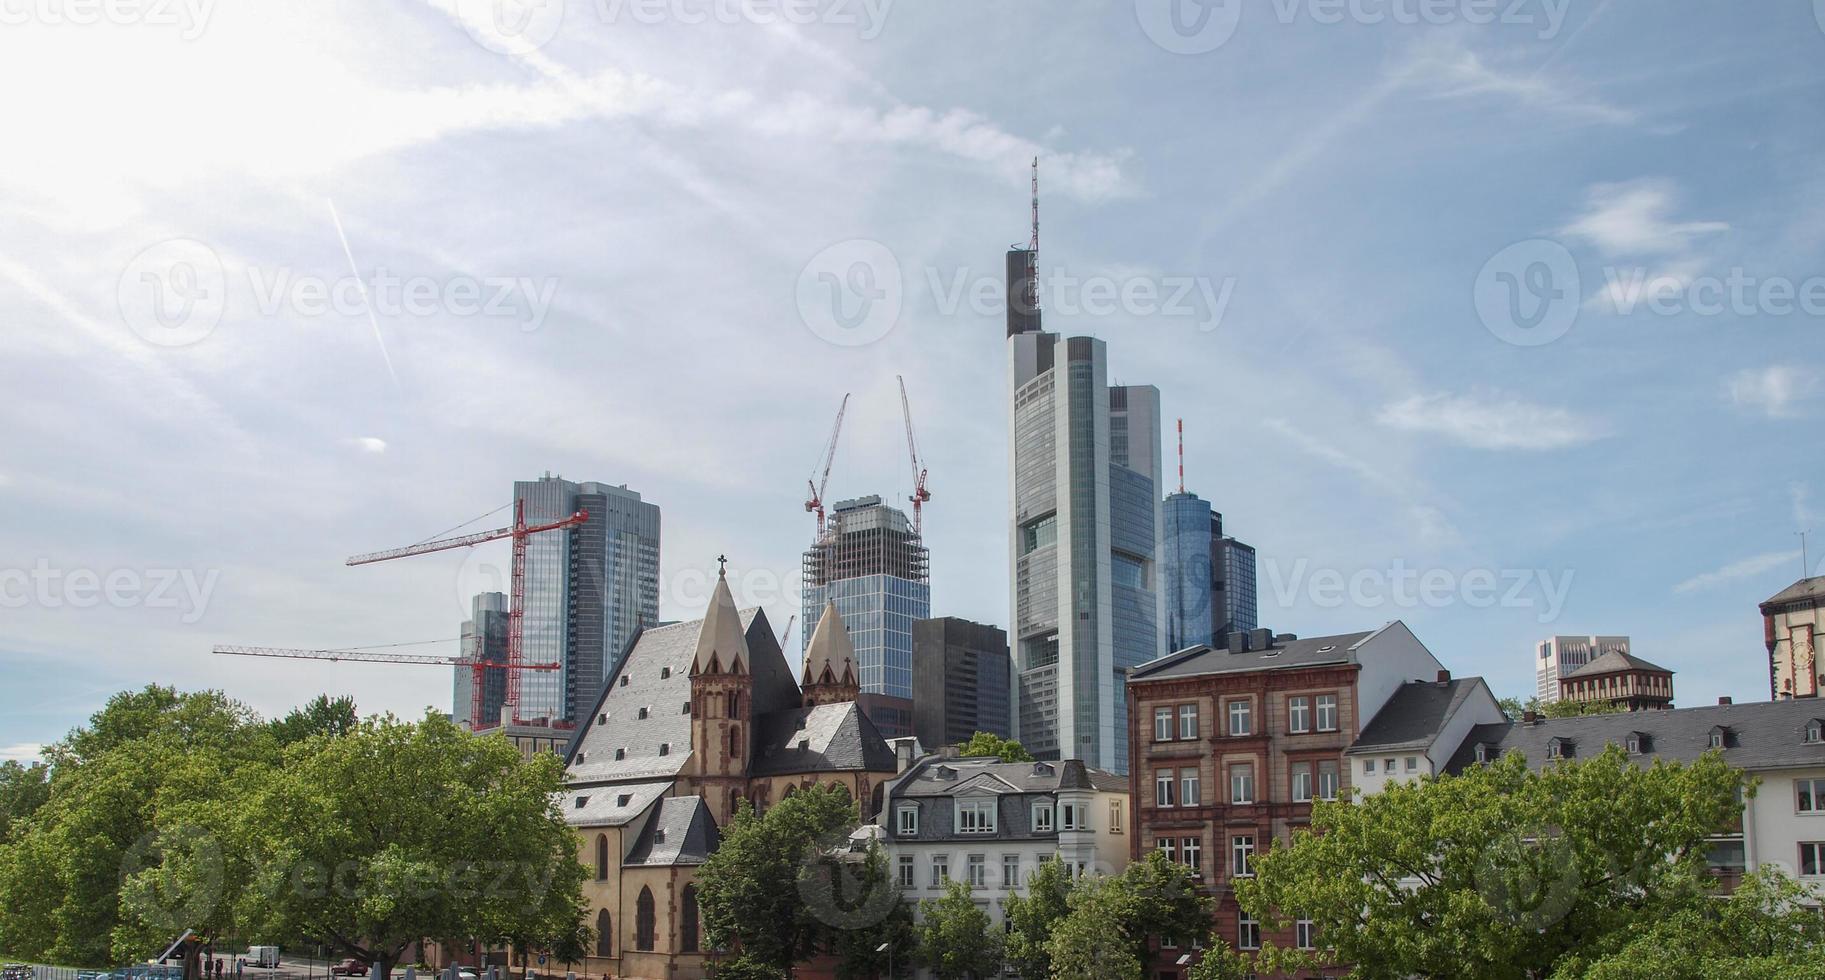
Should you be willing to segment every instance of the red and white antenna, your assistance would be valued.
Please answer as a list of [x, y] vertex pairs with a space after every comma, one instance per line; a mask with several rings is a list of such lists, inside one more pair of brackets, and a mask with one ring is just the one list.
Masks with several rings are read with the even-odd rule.
[[1177, 422], [1177, 440], [1179, 485], [1178, 492], [1182, 494], [1185, 492], [1184, 465], [1183, 419], [1179, 418]]
[[1038, 289], [1037, 257], [1039, 246], [1039, 158], [1035, 156], [1032, 162], [1031, 186], [1032, 190], [1031, 207], [1031, 219], [1032, 227], [1029, 245], [1028, 269], [1030, 309], [1037, 310], [1039, 294]]

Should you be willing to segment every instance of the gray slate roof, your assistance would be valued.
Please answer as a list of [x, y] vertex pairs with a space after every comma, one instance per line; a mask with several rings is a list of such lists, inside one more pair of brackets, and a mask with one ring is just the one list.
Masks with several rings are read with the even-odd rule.
[[645, 811], [654, 800], [664, 795], [674, 785], [670, 780], [645, 783], [624, 784], [568, 790], [561, 794], [560, 805], [567, 823], [574, 827], [623, 826]]
[[1130, 680], [1144, 680], [1216, 674], [1263, 669], [1283, 669], [1355, 662], [1353, 648], [1379, 631], [1366, 631], [1332, 636], [1303, 638], [1287, 642], [1277, 642], [1269, 648], [1235, 652], [1204, 645], [1193, 647], [1130, 669]]
[[1799, 581], [1762, 603], [1764, 609], [1770, 607], [1807, 599], [1825, 599], [1825, 576], [1816, 576]]
[[720, 843], [719, 830], [701, 796], [667, 798], [641, 832], [623, 865], [628, 866], [664, 866], [701, 865]]
[[878, 730], [853, 701], [807, 708], [798, 708], [772, 712], [758, 719], [758, 734], [750, 772], [756, 776], [853, 770], [895, 771], [898, 761]]
[[1825, 719], [1825, 701], [1799, 698], [1791, 701], [1750, 703], [1543, 720], [1531, 725], [1518, 722], [1476, 726], [1449, 762], [1447, 771], [1458, 772], [1474, 763], [1474, 746], [1480, 742], [1493, 746], [1490, 758], [1509, 751], [1521, 751], [1531, 767], [1539, 768], [1548, 763], [1548, 741], [1556, 737], [1570, 740], [1569, 759], [1586, 759], [1600, 753], [1607, 744], [1625, 745], [1630, 732], [1646, 735], [1643, 760], [1692, 761], [1708, 750], [1712, 728], [1723, 725], [1731, 732], [1722, 756], [1729, 765], [1745, 769], [1774, 769], [1825, 766], [1825, 743], [1807, 744], [1802, 740], [1808, 722]]
[[1633, 670], [1651, 671], [1670, 674], [1675, 672], [1619, 650], [1611, 650], [1570, 673], [1563, 676], [1567, 679], [1571, 678]]
[[[1056, 838], [1058, 828], [1042, 832], [1033, 830], [1032, 813], [1034, 801], [1055, 799], [1058, 791], [1089, 790], [1127, 794], [1130, 786], [1126, 777], [1084, 766], [1081, 760], [1033, 763], [1004, 763], [992, 758], [956, 758], [928, 757], [889, 785], [882, 819], [887, 837], [899, 838], [898, 823], [890, 814], [901, 804], [913, 804], [919, 811], [918, 833], [905, 839], [923, 842], [962, 840], [977, 842]], [[987, 792], [996, 796], [997, 831], [994, 835], [958, 834], [955, 828], [955, 810], [948, 800], [957, 795], [975, 795]], [[1094, 814], [1092, 820], [1105, 819]]]
[[1455, 713], [1484, 682], [1480, 677], [1453, 679], [1445, 683], [1414, 681], [1403, 684], [1370, 721], [1349, 751], [1384, 750], [1406, 748], [1423, 748], [1431, 745]]

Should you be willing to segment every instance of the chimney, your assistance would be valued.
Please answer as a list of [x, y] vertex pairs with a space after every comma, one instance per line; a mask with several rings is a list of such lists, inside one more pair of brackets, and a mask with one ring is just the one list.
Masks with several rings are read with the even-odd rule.
[[1717, 700], [1717, 704], [1720, 706], [1728, 706], [1733, 704], [1733, 698], [1730, 696], [1720, 696]]
[[1437, 683], [1442, 685], [1451, 682], [1451, 672], [1447, 669], [1440, 669], [1437, 673]]
[[1226, 648], [1232, 653], [1247, 652], [1250, 648], [1250, 633], [1237, 631], [1227, 634]]
[[1265, 650], [1271, 649], [1274, 644], [1274, 635], [1272, 630], [1267, 628], [1259, 628], [1251, 631], [1250, 636], [1251, 645], [1256, 649]]
[[903, 773], [910, 768], [914, 760], [914, 739], [904, 738], [895, 740], [894, 745], [896, 760], [896, 773]]
[[1524, 710], [1522, 720], [1524, 724], [1531, 725], [1535, 724], [1539, 718], [1534, 710]]
[[1275, 640], [1276, 644], [1286, 644], [1294, 642], [1298, 639], [1297, 635], [1293, 633], [1281, 633], [1276, 635]]

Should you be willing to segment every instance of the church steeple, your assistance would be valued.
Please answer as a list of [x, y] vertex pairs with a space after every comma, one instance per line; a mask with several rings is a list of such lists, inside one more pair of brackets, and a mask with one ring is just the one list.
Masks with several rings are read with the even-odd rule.
[[708, 609], [702, 622], [692, 666], [692, 675], [711, 673], [745, 673], [751, 660], [739, 614], [727, 583], [725, 567], [721, 569]]
[[854, 701], [859, 696], [859, 682], [855, 662], [855, 652], [850, 635], [833, 601], [828, 601], [821, 615], [807, 649], [804, 671], [801, 682], [804, 699], [807, 706]]

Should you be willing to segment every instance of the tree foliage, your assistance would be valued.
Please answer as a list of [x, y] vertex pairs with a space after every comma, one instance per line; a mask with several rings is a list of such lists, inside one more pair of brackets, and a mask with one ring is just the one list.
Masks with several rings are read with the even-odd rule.
[[282, 748], [316, 735], [340, 736], [354, 732], [359, 724], [353, 697], [345, 696], [332, 699], [323, 693], [305, 705], [294, 709], [283, 718], [275, 719], [268, 723], [273, 736]]
[[10, 759], [0, 764], [0, 842], [6, 841], [10, 835], [12, 827], [32, 816], [49, 799], [49, 766], [40, 762], [24, 764]]
[[1140, 980], [1144, 960], [1136, 956], [1124, 925], [1131, 911], [1131, 903], [1121, 879], [1113, 877], [1091, 877], [1080, 880], [1071, 891], [1068, 900], [1071, 912], [1054, 927], [1048, 946], [1051, 967], [1048, 976], [1057, 980]]
[[1090, 976], [1083, 970], [1106, 969], [1119, 971], [1111, 976], [1126, 976], [1129, 963], [1137, 973], [1151, 957], [1153, 944], [1160, 936], [1184, 940], [1207, 933], [1211, 914], [1210, 902], [1200, 894], [1191, 871], [1154, 850], [1116, 876], [1079, 879], [1067, 897], [1068, 914], [1054, 926], [1047, 948], [1052, 976], [1069, 977]]
[[1027, 895], [1010, 894], [1004, 904], [1004, 916], [1009, 926], [1004, 955], [1010, 967], [1021, 977], [1043, 978], [1051, 975], [1050, 939], [1055, 926], [1069, 914], [1068, 900], [1074, 880], [1062, 860], [1055, 856], [1040, 864], [1028, 880]]
[[1526, 712], [1533, 712], [1537, 717], [1551, 719], [1614, 714], [1623, 713], [1626, 709], [1621, 705], [1606, 701], [1590, 701], [1584, 702], [1561, 699], [1544, 703], [1535, 695], [1524, 701], [1515, 697], [1501, 698], [1498, 703], [1509, 719], [1516, 722], [1522, 721]]
[[965, 757], [975, 757], [982, 758], [993, 757], [1009, 763], [1035, 761], [1034, 757], [1017, 740], [1005, 739], [990, 732], [978, 731], [960, 748], [960, 754]]
[[919, 959], [938, 980], [960, 980], [992, 977], [1000, 973], [1002, 965], [1002, 937], [991, 929], [992, 922], [989, 914], [975, 903], [970, 885], [953, 879], [948, 885], [943, 898], [921, 902], [921, 921], [919, 927]]
[[828, 881], [841, 882], [846, 880], [832, 865], [832, 852], [846, 843], [848, 834], [859, 824], [857, 804], [843, 786], [819, 786], [791, 795], [758, 816], [745, 800], [724, 832], [718, 849], [698, 871], [699, 913], [711, 947], [739, 949], [743, 960], [781, 972], [820, 950], [832, 928], [819, 919], [800, 884], [815, 875], [824, 875]]
[[1794, 881], [1778, 868], [1769, 866], [1746, 876], [1729, 898], [1697, 900], [1647, 925], [1612, 954], [1593, 959], [1574, 954], [1561, 961], [1553, 976], [1558, 980], [1711, 980], [1722, 976], [1738, 980], [1822, 980], [1825, 976], [1825, 921], [1817, 909], [1825, 894]]
[[1315, 803], [1311, 828], [1258, 860], [1255, 878], [1237, 881], [1237, 898], [1243, 908], [1272, 928], [1283, 928], [1288, 911], [1297, 910], [1317, 925], [1320, 950], [1314, 955], [1265, 946], [1262, 960], [1286, 972], [1327, 963], [1352, 962], [1363, 976], [1523, 978], [1545, 976], [1567, 955], [1604, 956], [1669, 914], [1704, 899], [1703, 858], [1707, 836], [1727, 829], [1742, 811], [1736, 795], [1746, 784], [1715, 752], [1687, 765], [1660, 763], [1644, 770], [1614, 746], [1585, 762], [1565, 761], [1535, 772], [1516, 753], [1458, 775], [1397, 785], [1353, 803]]

